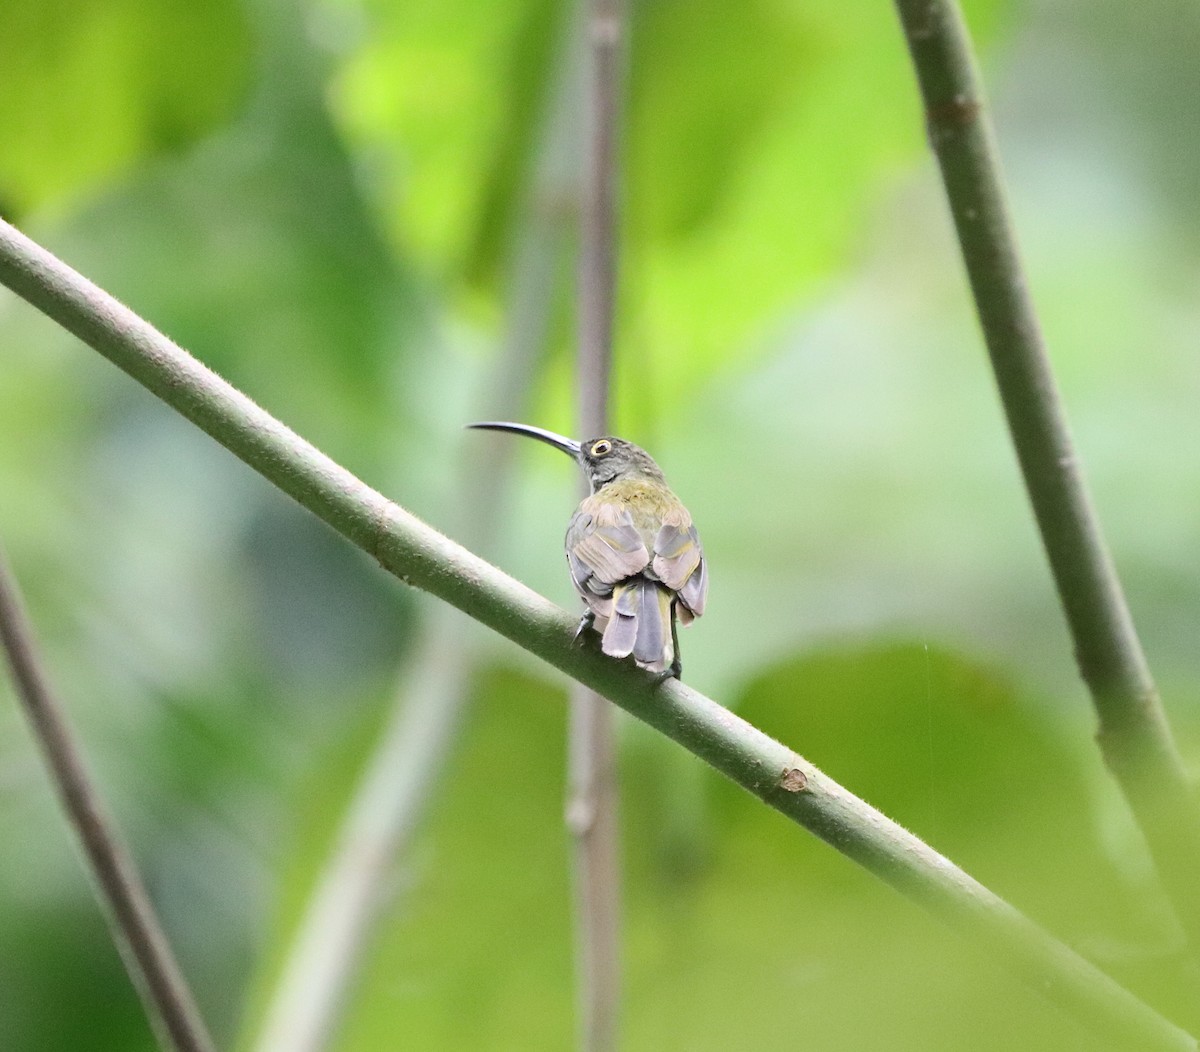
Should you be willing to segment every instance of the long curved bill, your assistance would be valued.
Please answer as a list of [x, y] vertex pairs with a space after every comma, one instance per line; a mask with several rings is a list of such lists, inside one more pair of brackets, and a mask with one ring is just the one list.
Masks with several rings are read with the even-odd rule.
[[508, 422], [478, 422], [465, 425], [469, 428], [508, 432], [533, 438], [553, 446], [574, 458], [578, 458], [581, 452], [581, 444], [577, 441], [547, 430], [530, 425]]

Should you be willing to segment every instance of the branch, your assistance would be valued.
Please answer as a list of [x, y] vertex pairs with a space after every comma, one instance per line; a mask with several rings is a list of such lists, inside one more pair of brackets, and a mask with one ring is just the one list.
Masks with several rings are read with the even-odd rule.
[[1144, 834], [1161, 879], [1196, 954], [1200, 949], [1200, 805], [1171, 733], [1096, 516], [1072, 442], [1021, 263], [1001, 181], [1000, 166], [967, 31], [954, 0], [896, 0], [923, 96], [932, 146], [937, 156], [974, 298], [1014, 444], [1075, 647], [1076, 658], [1099, 718], [1099, 743], [1105, 762], [1121, 787]]
[[1141, 1050], [1197, 1050], [1197, 1042], [910, 833], [830, 779], [804, 759], [710, 699], [675, 680], [654, 688], [652, 675], [573, 643], [574, 619], [541, 596], [453, 542], [379, 494], [279, 422], [144, 321], [6, 223], [0, 222], [0, 281], [113, 362], [405, 582], [441, 598], [643, 720], [945, 922], [1112, 1045], [1119, 1042]]
[[17, 585], [4, 554], [0, 550], [0, 641], [6, 653], [16, 690], [66, 815], [77, 837], [115, 941], [161, 1045], [176, 1052], [212, 1052], [213, 1045], [134, 864], [85, 765], [82, 748], [70, 726], [63, 707], [51, 689]]
[[[422, 824], [435, 787], [446, 766], [465, 715], [474, 660], [472, 641], [465, 640], [457, 612], [440, 604], [425, 617], [412, 657], [400, 672], [391, 715], [368, 757], [332, 848], [299, 924], [255, 1043], [256, 1052], [315, 1052], [330, 1045], [344, 1011], [376, 920], [387, 900], [389, 878]], [[522, 408], [530, 399], [548, 345], [577, 191], [574, 167], [578, 153], [577, 76], [571, 54], [563, 54], [552, 76], [530, 189], [519, 221], [510, 270], [506, 330], [481, 418], [522, 419]], [[462, 486], [461, 531], [474, 547], [485, 551], [494, 546], [515, 450], [513, 443], [489, 442], [471, 460]]]
[[[608, 1052], [617, 1046], [620, 986], [620, 874], [617, 783], [613, 709], [601, 695], [577, 683], [571, 687], [566, 822], [574, 841], [575, 895], [580, 1047], [591, 1052]], [[579, 436], [582, 440], [610, 433], [609, 402], [615, 316], [617, 240], [616, 201], [619, 177], [618, 130], [625, 12], [623, 0], [587, 0], [585, 14], [588, 47], [587, 142], [583, 157], [578, 327], [578, 360]]]

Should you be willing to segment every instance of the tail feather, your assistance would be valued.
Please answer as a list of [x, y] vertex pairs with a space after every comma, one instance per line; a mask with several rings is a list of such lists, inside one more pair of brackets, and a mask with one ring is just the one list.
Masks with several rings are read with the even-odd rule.
[[602, 640], [602, 650], [611, 656], [623, 658], [632, 654], [639, 666], [654, 672], [664, 672], [675, 658], [671, 627], [671, 593], [659, 583], [640, 575], [615, 585], [613, 596], [613, 615], [605, 629]]
[[601, 646], [602, 651], [611, 656], [622, 658], [629, 656], [633, 651], [636, 642], [637, 630], [637, 614], [623, 614], [615, 610], [604, 630]]
[[670, 594], [661, 586], [647, 579], [642, 586], [642, 602], [634, 655], [639, 664], [656, 671], [664, 671], [673, 658], [670, 618]]

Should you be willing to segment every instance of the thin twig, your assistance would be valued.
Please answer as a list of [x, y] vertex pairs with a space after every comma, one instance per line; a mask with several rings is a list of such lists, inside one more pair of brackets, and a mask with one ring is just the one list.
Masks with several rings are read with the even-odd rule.
[[571, 677], [589, 686], [676, 742], [942, 920], [999, 965], [1011, 971], [1114, 1047], [1198, 1052], [1196, 1041], [913, 835], [846, 790], [798, 755], [712, 700], [675, 680], [653, 688], [651, 675], [572, 643], [576, 618], [428, 526], [374, 490], [283, 425], [124, 306], [9, 225], [0, 221], [0, 281], [84, 341], [353, 543], [373, 555], [387, 571], [453, 605]]
[[[436, 785], [447, 764], [465, 714], [474, 662], [473, 642], [464, 632], [460, 613], [440, 603], [429, 611], [410, 660], [402, 669], [392, 713], [365, 766], [328, 860], [319, 876], [264, 1017], [256, 1052], [318, 1052], [329, 1045], [341, 1020], [378, 914], [387, 902], [390, 877], [422, 823]], [[511, 266], [506, 329], [493, 382], [488, 385], [481, 417], [522, 418], [521, 408], [529, 404], [549, 341], [552, 319], [561, 284], [569, 231], [578, 196], [573, 166], [578, 153], [577, 86], [574, 57], [567, 48], [551, 75], [541, 144], [535, 151], [531, 188], [520, 218]], [[473, 549], [488, 551], [496, 541], [513, 457], [510, 443], [488, 443], [479, 455], [471, 458], [463, 487], [460, 531]], [[578, 35], [573, 23], [565, 32]]]
[[940, 167], [979, 317], [1023, 475], [1074, 642], [1079, 670], [1089, 689], [1099, 720], [1099, 744], [1108, 767], [1119, 783], [1144, 834], [1161, 879], [1196, 953], [1200, 948], [1200, 806], [1173, 738], [1090, 499], [1069, 431], [1023, 271], [1001, 181], [1000, 164], [965, 24], [954, 0], [896, 0], [924, 99], [930, 139]]
[[4, 552], [0, 549], [0, 639], [8, 659], [16, 690], [68, 820], [78, 839], [116, 943], [161, 1046], [176, 1052], [212, 1052], [214, 1047], [138, 873], [83, 759], [83, 750], [70, 725], [64, 709], [51, 688], [18, 588]]
[[[575, 920], [580, 1047], [588, 1052], [609, 1052], [616, 1047], [619, 1015], [620, 957], [620, 876], [617, 787], [613, 707], [602, 696], [577, 683], [571, 689], [570, 706], [566, 823], [574, 840]], [[581, 440], [609, 433], [609, 399], [615, 313], [619, 163], [618, 133], [624, 17], [623, 0], [588, 0], [586, 18], [588, 47], [587, 142], [583, 157], [578, 332], [577, 383]]]

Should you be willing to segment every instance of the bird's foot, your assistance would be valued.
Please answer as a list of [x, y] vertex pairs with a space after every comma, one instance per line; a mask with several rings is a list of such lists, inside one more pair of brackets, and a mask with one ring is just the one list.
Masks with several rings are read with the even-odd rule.
[[594, 627], [595, 613], [589, 609], [581, 617], [578, 625], [575, 631], [572, 641], [573, 645], [580, 645], [586, 630]]
[[671, 665], [665, 678], [674, 678], [681, 681], [682, 664], [678, 636], [678, 624], [675, 614], [676, 601], [672, 601], [671, 611], [671, 631], [673, 656]]
[[656, 676], [652, 683], [652, 687], [656, 688], [668, 680], [672, 679], [681, 680], [681, 663], [677, 658], [668, 669]]

